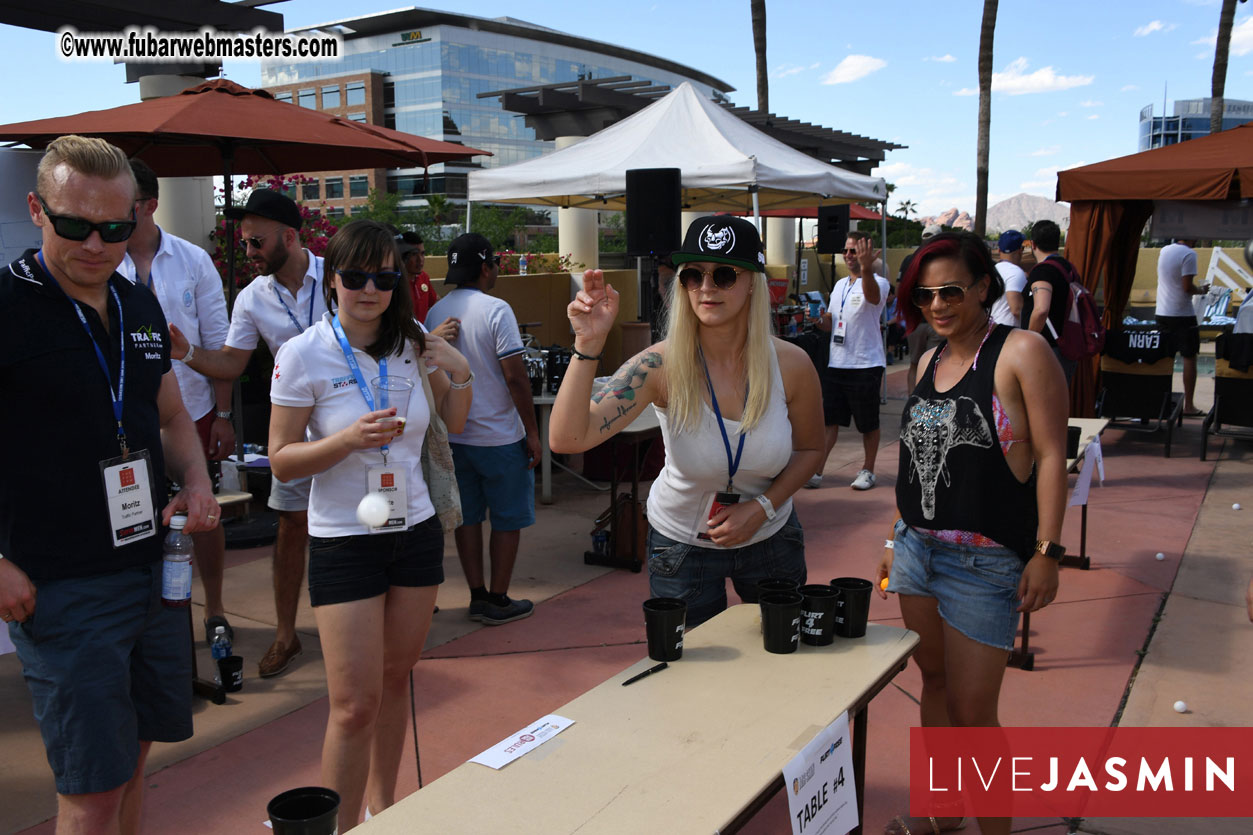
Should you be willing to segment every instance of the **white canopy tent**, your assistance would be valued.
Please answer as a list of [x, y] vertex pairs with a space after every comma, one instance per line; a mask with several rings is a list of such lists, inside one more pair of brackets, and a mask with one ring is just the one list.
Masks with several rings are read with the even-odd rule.
[[687, 211], [743, 211], [839, 204], [860, 201], [885, 202], [887, 194], [884, 180], [854, 173], [819, 161], [772, 138], [697, 92], [687, 81], [650, 106], [572, 146], [538, 158], [498, 168], [469, 173], [469, 201], [511, 202], [564, 208], [624, 209], [627, 169], [676, 168], [682, 170], [682, 206]]

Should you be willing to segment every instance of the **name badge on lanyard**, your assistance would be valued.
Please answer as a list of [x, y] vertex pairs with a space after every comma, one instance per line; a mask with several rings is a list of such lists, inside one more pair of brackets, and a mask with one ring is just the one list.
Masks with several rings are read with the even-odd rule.
[[408, 504], [406, 471], [393, 465], [381, 464], [375, 464], [367, 466], [367, 492], [380, 494], [387, 500], [389, 508], [387, 520], [381, 525], [368, 528], [371, 534], [404, 530], [408, 528], [407, 516]]
[[71, 304], [91, 344], [108, 386], [117, 432], [117, 439], [121, 455], [99, 462], [109, 514], [112, 545], [116, 548], [153, 536], [156, 532], [156, 516], [152, 493], [153, 480], [151, 462], [147, 450], [129, 450], [123, 419], [126, 372], [126, 354], [124, 312], [116, 289], [110, 284], [109, 289], [118, 312], [119, 354], [119, 373], [116, 387], [105, 355], [92, 332], [86, 317], [78, 303], [61, 288], [39, 252], [36, 257], [44, 271]]

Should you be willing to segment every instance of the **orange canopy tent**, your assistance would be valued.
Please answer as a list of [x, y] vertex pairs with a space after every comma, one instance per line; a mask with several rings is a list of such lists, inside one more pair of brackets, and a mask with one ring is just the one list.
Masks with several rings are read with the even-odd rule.
[[[1065, 254], [1083, 276], [1085, 285], [1093, 292], [1104, 278], [1105, 323], [1108, 328], [1121, 322], [1134, 279], [1140, 236], [1153, 211], [1155, 200], [1190, 201], [1228, 201], [1253, 197], [1253, 122], [1220, 133], [1095, 164], [1059, 172], [1056, 199], [1072, 204]], [[1094, 407], [1096, 360], [1077, 369], [1071, 388], [1071, 414], [1088, 416]]]

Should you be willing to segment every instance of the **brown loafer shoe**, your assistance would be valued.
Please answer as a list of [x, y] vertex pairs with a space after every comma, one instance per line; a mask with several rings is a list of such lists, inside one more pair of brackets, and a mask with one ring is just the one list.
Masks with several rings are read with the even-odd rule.
[[293, 659], [301, 653], [301, 646], [298, 636], [293, 639], [292, 643], [286, 645], [276, 640], [268, 650], [259, 663], [259, 675], [264, 678], [279, 675], [287, 669]]

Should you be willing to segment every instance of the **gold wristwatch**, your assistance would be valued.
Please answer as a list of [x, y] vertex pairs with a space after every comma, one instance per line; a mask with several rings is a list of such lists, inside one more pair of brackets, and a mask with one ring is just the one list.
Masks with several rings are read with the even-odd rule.
[[1035, 545], [1035, 549], [1036, 553], [1041, 554], [1049, 558], [1060, 561], [1065, 555], [1066, 551], [1063, 545], [1046, 540], [1038, 540]]

